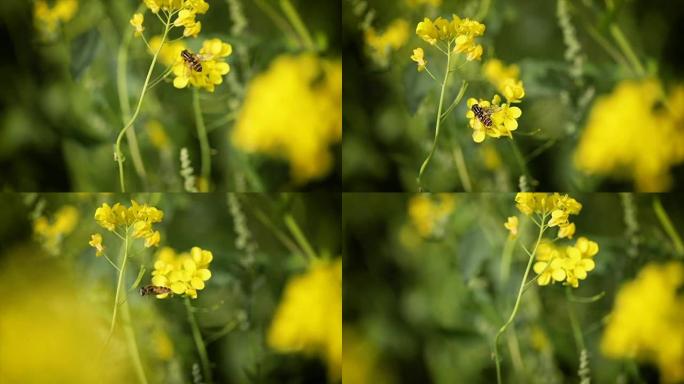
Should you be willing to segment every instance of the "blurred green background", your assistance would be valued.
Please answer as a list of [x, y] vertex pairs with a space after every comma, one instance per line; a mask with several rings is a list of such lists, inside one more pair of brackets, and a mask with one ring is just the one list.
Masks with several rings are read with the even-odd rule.
[[[513, 194], [346, 194], [343, 198], [344, 262], [344, 376], [347, 383], [496, 383], [496, 375], [492, 349], [495, 334], [511, 313], [527, 258], [520, 246], [515, 245], [509, 272], [503, 272], [503, 255], [509, 232], [502, 226], [508, 216], [518, 215]], [[680, 235], [684, 226], [684, 204], [676, 195], [620, 194], [573, 195], [584, 207], [574, 220], [577, 226], [577, 236], [585, 236], [599, 244], [600, 251], [594, 258], [596, 266], [571, 294], [583, 298], [604, 294], [593, 303], [573, 303], [588, 351], [591, 383], [659, 383], [657, 367], [645, 363], [606, 359], [601, 353], [599, 345], [607, 317], [613, 307], [618, 288], [633, 278], [645, 264], [684, 259], [683, 250], [675, 247], [661, 225], [653, 208], [654, 199], [659, 199]], [[524, 294], [514, 326], [502, 340], [504, 383], [578, 383], [579, 354], [570, 324], [565, 288], [559, 284], [540, 287], [535, 285]], [[521, 216], [521, 242], [529, 248], [536, 238], [536, 229]], [[674, 336], [661, 344], [665, 349], [669, 345], [675, 349], [682, 340]], [[432, 201], [433, 212], [416, 202]]]
[[[566, 47], [558, 16], [558, 1], [542, 0], [461, 0], [457, 1], [381, 0], [345, 0], [343, 4], [344, 110], [343, 180], [345, 190], [362, 192], [385, 191], [417, 191], [416, 175], [432, 144], [440, 84], [434, 83], [425, 72], [419, 73], [410, 58], [413, 48], [422, 47], [437, 79], [441, 82], [444, 57], [415, 35], [416, 24], [426, 17], [433, 19], [439, 16], [450, 19], [452, 14], [476, 19], [486, 24], [486, 33], [476, 40], [485, 48], [482, 63], [494, 57], [508, 64], [517, 64], [526, 90], [525, 100], [517, 106], [524, 110], [514, 137], [528, 169], [528, 187], [542, 191], [624, 191], [635, 190], [629, 178], [589, 177], [576, 169], [572, 159], [593, 101], [612, 90], [619, 81], [637, 77], [615, 62], [608, 50], [618, 50], [610, 28], [618, 24], [648, 75], [658, 77], [667, 89], [682, 82], [684, 58], [679, 47], [684, 28], [684, 3], [679, 1], [601, 0], [567, 1], [567, 11], [579, 45], [579, 56], [583, 56], [583, 85], [573, 83], [570, 62], [564, 58]], [[428, 191], [467, 191], [459, 181], [451, 150], [457, 142], [462, 147], [475, 191], [518, 191], [519, 177], [524, 173], [510, 140], [488, 138], [482, 145], [473, 143], [465, 115], [467, 97], [491, 98], [495, 90], [480, 73], [480, 62], [470, 62], [453, 75], [447, 87], [445, 108], [456, 95], [462, 78], [468, 79], [469, 87], [462, 102], [443, 123], [439, 145], [424, 178]], [[408, 40], [398, 47], [379, 52], [368, 46], [364, 36], [369, 27], [381, 35], [394, 20], [405, 20], [408, 25]], [[677, 163], [671, 170], [674, 191], [684, 189], [684, 167]]]
[[[119, 191], [117, 169], [112, 148], [119, 130], [123, 127], [117, 90], [117, 59], [124, 36], [134, 33], [129, 21], [142, 1], [78, 1], [79, 6], [74, 18], [61, 24], [52, 36], [46, 37], [34, 27], [33, 2], [11, 0], [0, 3], [0, 39], [4, 53], [0, 59], [0, 68], [6, 76], [0, 95], [0, 167], [3, 171], [0, 188], [7, 191]], [[196, 52], [204, 39], [219, 38], [233, 45], [233, 53], [228, 59], [232, 71], [214, 93], [200, 92], [213, 156], [212, 184], [214, 190], [251, 191], [331, 190], [340, 188], [340, 145], [332, 147], [335, 164], [324, 178], [302, 185], [293, 185], [288, 174], [288, 163], [267, 156], [246, 154], [232, 147], [228, 137], [251, 79], [268, 68], [273, 58], [281, 54], [302, 52], [300, 48], [280, 30], [273, 16], [282, 24], [284, 18], [278, 0], [247, 1], [210, 1], [210, 12], [197, 18], [203, 24], [199, 39], [185, 41]], [[163, 83], [152, 89], [143, 102], [142, 116], [135, 125], [149, 179], [145, 186], [136, 175], [130, 160], [126, 163], [129, 191], [182, 191], [179, 150], [187, 146], [197, 175], [200, 167], [200, 149], [196, 133], [191, 91], [174, 89], [171, 84]], [[341, 43], [339, 1], [313, 2], [299, 0], [292, 2], [312, 35], [321, 56], [339, 60]], [[141, 39], [133, 39], [128, 54], [128, 96], [133, 107], [138, 100], [151, 58]], [[156, 147], [146, 128], [150, 122], [162, 125], [169, 144], [163, 151]], [[161, 33], [161, 27], [152, 13], [147, 11], [145, 25], [147, 39]], [[247, 23], [237, 36], [232, 30], [238, 19]], [[238, 16], [229, 6], [232, 2], [239, 4], [241, 12]], [[256, 178], [262, 181], [260, 187], [251, 182]], [[161, 73], [164, 68], [158, 64], [155, 74]]]
[[[155, 206], [164, 212], [164, 220], [154, 227], [162, 232], [160, 247], [169, 246], [182, 253], [195, 246], [212, 251], [211, 277], [192, 303], [213, 367], [214, 383], [308, 383], [337, 382], [334, 376], [328, 377], [325, 359], [313, 355], [277, 353], [266, 344], [266, 335], [287, 282], [307, 270], [307, 260], [282, 219], [287, 215], [292, 217], [319, 257], [335, 259], [341, 254], [340, 198], [326, 194], [257, 195], [235, 194], [237, 205], [230, 205], [226, 194], [147, 194], [131, 195], [109, 194], [6, 194], [0, 195], [0, 277], [4, 284], [0, 290], [6, 300], [0, 308], [0, 333], [11, 332], [13, 343], [4, 338], [0, 359], [0, 381], [30, 383], [47, 382], [137, 382], [122, 334], [118, 330], [102, 357], [102, 345], [109, 331], [117, 273], [103, 257], [96, 257], [94, 249], [87, 244], [93, 232], [103, 233], [108, 254], [116, 263], [119, 246], [115, 237], [96, 224], [93, 214], [102, 203], [131, 205], [129, 199]], [[142, 297], [132, 287], [141, 267], [146, 267], [139, 287], [150, 283], [156, 248], [144, 249], [141, 241], [133, 241], [124, 288], [129, 289], [128, 301], [142, 361], [150, 383], [198, 383], [199, 360], [181, 297], [158, 300], [152, 296]], [[77, 213], [60, 224], [62, 230], [49, 237], [40, 237], [32, 228], [36, 218], [45, 217], [53, 224], [65, 206]], [[235, 232], [245, 230], [249, 235], [241, 242]]]

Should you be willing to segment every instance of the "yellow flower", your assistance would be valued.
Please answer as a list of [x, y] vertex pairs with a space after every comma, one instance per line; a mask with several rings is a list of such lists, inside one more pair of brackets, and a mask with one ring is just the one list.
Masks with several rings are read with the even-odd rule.
[[538, 285], [542, 286], [547, 285], [552, 282], [561, 282], [565, 280], [567, 276], [565, 269], [563, 268], [564, 264], [561, 252], [554, 244], [548, 241], [543, 241], [538, 245], [536, 255], [536, 261], [533, 267], [534, 272], [538, 274], [537, 281]]
[[506, 67], [499, 59], [490, 59], [483, 66], [483, 72], [485, 76], [497, 89], [506, 99], [510, 105], [510, 103], [519, 103], [525, 95], [525, 92], [523, 84], [519, 79], [519, 67], [514, 64]]
[[684, 132], [681, 128], [684, 124], [684, 87], [680, 86], [674, 88], [667, 99], [667, 104], [663, 104], [661, 86], [657, 80], [632, 81], [627, 80], [620, 83], [611, 94], [600, 98], [594, 103], [574, 156], [575, 165], [584, 172], [591, 174], [631, 178], [635, 180], [637, 189], [641, 191], [654, 192], [667, 190], [671, 183], [670, 168], [684, 161]]
[[430, 19], [426, 17], [422, 22], [419, 22], [416, 28], [416, 34], [425, 41], [432, 45], [436, 44], [439, 38], [439, 32], [435, 26], [435, 24]]
[[129, 229], [133, 229], [132, 236], [135, 238], [145, 238], [145, 247], [157, 246], [161, 238], [159, 232], [153, 230], [152, 224], [161, 222], [163, 218], [163, 211], [151, 206], [138, 204], [135, 200], [131, 200], [131, 207], [127, 208], [118, 203], [111, 207], [106, 203], [97, 208], [94, 216], [97, 223], [108, 231], [117, 232], [117, 228], [121, 228], [122, 232], [126, 234]]
[[569, 238], [571, 239], [574, 235], [576, 228], [574, 223], [568, 223], [566, 224], [560, 225], [558, 236], [560, 238]]
[[[189, 253], [185, 253], [177, 254], [172, 248], [164, 247], [157, 253], [152, 276], [152, 284], [169, 288], [174, 294], [185, 295], [194, 299], [197, 298], [197, 291], [205, 288], [205, 282], [211, 278], [211, 272], [209, 269], [209, 265], [213, 259], [213, 255], [210, 251], [202, 249], [198, 247], [193, 247]], [[166, 298], [170, 294], [160, 294], [157, 298]]]
[[678, 261], [665, 264], [650, 263], [641, 270], [635, 279], [623, 285], [617, 293], [613, 310], [609, 317], [601, 341], [601, 350], [605, 356], [612, 358], [634, 359], [655, 364], [660, 369], [660, 380], [664, 383], [675, 383], [684, 381], [684, 318], [684, 297], [680, 291], [684, 281], [684, 265]]
[[168, 12], [169, 11], [178, 10], [183, 6], [184, 0], [144, 0], [145, 5], [154, 13], [158, 13], [160, 9]]
[[514, 238], [517, 237], [518, 233], [519, 220], [517, 216], [512, 216], [507, 218], [507, 222], [505, 224], [504, 222], [504, 227], [509, 230], [510, 234], [510, 236]]
[[408, 207], [408, 214], [413, 225], [421, 237], [440, 236], [443, 232], [446, 221], [455, 208], [455, 200], [453, 195], [447, 194], [439, 194], [435, 195], [436, 198], [429, 194], [417, 194], [409, 200]]
[[[522, 111], [516, 107], [512, 107], [508, 104], [500, 104], [502, 99], [496, 94], [491, 101], [481, 99], [469, 98], [467, 101], [468, 108], [466, 112], [466, 116], [469, 120], [469, 124], [473, 131], [472, 137], [474, 142], [479, 143], [483, 142], [487, 136], [495, 138], [499, 138], [503, 136], [512, 137], [512, 131], [516, 130], [518, 126], [517, 119], [522, 115]], [[490, 124], [487, 126], [481, 117], [477, 116], [473, 110], [475, 104], [489, 116]]]
[[174, 26], [179, 27], [184, 27], [184, 31], [183, 35], [186, 37], [196, 37], [201, 30], [201, 23], [196, 20], [196, 12], [192, 10], [186, 9], [182, 9], [178, 14], [178, 16], [174, 22]]
[[407, 21], [403, 19], [394, 19], [388, 26], [384, 32], [379, 33], [372, 27], [367, 28], [364, 32], [364, 36], [366, 44], [370, 48], [372, 56], [378, 61], [383, 63], [387, 61], [390, 52], [395, 51], [402, 47], [405, 44], [409, 37], [409, 25]]
[[198, 72], [191, 68], [182, 60], [176, 62], [173, 67], [173, 72], [176, 77], [173, 83], [174, 87], [181, 89], [186, 87], [189, 84], [198, 88], [203, 88], [210, 92], [214, 92], [216, 85], [223, 83], [223, 75], [229, 73], [230, 67], [224, 58], [232, 54], [232, 45], [223, 42], [219, 39], [204, 40], [203, 46], [200, 50], [199, 55], [201, 59], [202, 71]]
[[342, 139], [342, 70], [340, 62], [321, 59], [313, 54], [303, 54], [298, 56], [281, 56], [275, 59], [268, 70], [251, 81], [243, 106], [232, 134], [232, 142], [239, 149], [253, 153], [261, 153], [288, 160], [293, 180], [297, 183], [302, 183], [325, 176], [332, 167], [334, 158], [329, 147]]
[[293, 278], [287, 283], [280, 303], [277, 308], [267, 335], [267, 342], [270, 347], [280, 352], [287, 353], [298, 352], [320, 356], [327, 361], [331, 378], [337, 379], [341, 376], [342, 354], [342, 263], [339, 259], [331, 262], [325, 261], [317, 261], [313, 263], [305, 274]]
[[556, 247], [551, 241], [544, 241], [537, 246], [536, 261], [533, 267], [534, 272], [538, 274], [537, 281], [539, 286], [547, 285], [552, 282], [562, 282], [575, 288], [579, 287], [579, 280], [583, 280], [587, 277], [587, 273], [595, 268], [595, 264], [593, 257], [598, 253], [599, 249], [598, 244], [583, 237], [579, 237], [574, 246], [568, 246], [564, 248]]
[[521, 192], [516, 195], [515, 199], [518, 210], [528, 216], [532, 214], [551, 216], [545, 225], [552, 227], [559, 227], [558, 238], [572, 238], [576, 229], [574, 224], [569, 221], [570, 215], [576, 215], [580, 213], [582, 206], [578, 201], [567, 195], [561, 195], [557, 193], [550, 194], [546, 193], [539, 193]]
[[[170, 67], [178, 63], [182, 62], [181, 53], [186, 47], [182, 40], [170, 42], [166, 41], [160, 50], [158, 58], [161, 63], [168, 67]], [[150, 54], [153, 55], [157, 52], [162, 41], [162, 36], [157, 35], [151, 38], [149, 42]]]
[[103, 241], [101, 234], [97, 233], [91, 235], [91, 239], [89, 243], [89, 245], [95, 248], [96, 250], [96, 256], [101, 256], [104, 254], [105, 248], [103, 244], [102, 243], [102, 239]]
[[418, 65], [418, 72], [425, 70], [427, 64], [427, 60], [425, 60], [424, 56], [424, 52], [422, 48], [417, 48], [413, 50], [413, 55], [411, 56], [411, 60], [415, 61]]
[[75, 15], [79, 8], [79, 4], [77, 0], [57, 0], [53, 2], [49, 2], [45, 0], [37, 0], [34, 4], [34, 22], [37, 28], [48, 35], [53, 35], [55, 32], [60, 22], [62, 23], [70, 21]]
[[135, 13], [131, 19], [130, 24], [134, 27], [136, 36], [141, 36], [144, 30], [143, 23], [144, 22], [144, 18], [143, 14], [139, 13]]

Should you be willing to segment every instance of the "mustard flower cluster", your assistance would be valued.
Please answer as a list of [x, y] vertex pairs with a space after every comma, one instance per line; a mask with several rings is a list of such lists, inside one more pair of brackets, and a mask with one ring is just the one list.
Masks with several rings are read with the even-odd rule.
[[577, 215], [581, 211], [582, 205], [575, 199], [566, 195], [543, 193], [520, 192], [516, 195], [515, 199], [517, 209], [527, 216], [534, 214], [538, 216], [546, 216], [550, 215], [550, 220], [545, 224], [549, 227], [559, 227], [558, 238], [572, 238], [576, 229], [575, 224], [570, 222], [570, 215]]
[[[108, 231], [117, 233], [121, 237], [128, 235], [130, 230], [133, 238], [140, 238], [145, 240], [144, 243], [145, 247], [157, 246], [160, 241], [160, 232], [153, 229], [153, 224], [161, 222], [163, 218], [163, 212], [156, 208], [145, 204], [141, 205], [132, 199], [130, 207], [126, 207], [121, 204], [117, 203], [112, 206], [105, 203], [97, 209], [94, 216], [97, 223]], [[96, 248], [100, 255], [103, 248], [101, 235], [96, 234], [91, 237], [90, 245]]]
[[[517, 120], [522, 114], [521, 108], [509, 105], [511, 103], [503, 103], [498, 93], [491, 101], [472, 98], [467, 99], [467, 109], [466, 116], [469, 120], [469, 125], [473, 130], [472, 137], [474, 142], [479, 143], [483, 142], [486, 137], [500, 138], [501, 137], [512, 137], [512, 132], [518, 128], [518, 124]], [[484, 112], [490, 120], [489, 122], [477, 115], [473, 109], [473, 105], [478, 105]]]
[[244, 151], [251, 153], [260, 153], [287, 160], [290, 164], [290, 171], [293, 181], [300, 184], [325, 176], [333, 166], [334, 157], [329, 147], [342, 139], [342, 66], [340, 62], [320, 58], [313, 54], [302, 54], [297, 56], [286, 55], [276, 58], [267, 71], [255, 77], [250, 83], [244, 103], [231, 137], [234, 145]]
[[591, 175], [633, 179], [638, 190], [645, 192], [660, 192], [668, 190], [671, 185], [671, 168], [684, 162], [684, 132], [681, 128], [684, 124], [684, 86], [674, 86], [666, 96], [658, 80], [648, 79], [643, 81], [626, 80], [620, 83], [610, 94], [598, 98], [592, 108], [574, 154], [574, 163], [581, 170]]
[[280, 303], [276, 311], [267, 335], [267, 342], [270, 347], [280, 352], [300, 352], [308, 354], [322, 356], [327, 362], [331, 378], [340, 378], [342, 366], [342, 263], [340, 258], [335, 261], [317, 261], [313, 263], [305, 274], [293, 278], [287, 283]]
[[173, 72], [176, 77], [173, 82], [174, 87], [181, 89], [186, 87], [189, 84], [197, 88], [203, 88], [210, 92], [214, 92], [216, 85], [223, 83], [223, 75], [229, 73], [230, 69], [229, 64], [225, 62], [225, 58], [232, 54], [232, 45], [222, 42], [219, 38], [204, 40], [202, 47], [199, 52], [199, 57], [201, 60], [202, 72], [191, 70], [185, 62], [181, 60], [177, 60], [173, 67]]
[[79, 2], [76, 0], [57, 0], [52, 2], [45, 0], [37, 0], [34, 4], [34, 23], [37, 29], [43, 33], [47, 37], [54, 35], [60, 23], [64, 23], [72, 20], [79, 8]]
[[552, 241], [544, 241], [539, 244], [536, 255], [536, 261], [533, 267], [534, 272], [538, 274], [537, 281], [538, 285], [542, 286], [557, 282], [561, 282], [565, 285], [569, 285], [575, 288], [579, 287], [579, 280], [583, 280], [587, 277], [587, 273], [595, 268], [595, 264], [593, 257], [598, 253], [599, 248], [597, 243], [584, 237], [579, 237], [574, 245], [564, 247], [556, 246]]
[[[195, 20], [198, 14], [204, 14], [209, 10], [209, 5], [203, 0], [144, 0], [145, 5], [152, 13], [157, 14], [160, 10], [170, 14], [177, 14], [177, 18], [172, 22], [175, 27], [184, 27], [183, 35], [186, 37], [196, 37], [201, 30], [201, 22]], [[140, 16], [140, 24], [142, 24], [142, 14], [136, 14], [133, 18]], [[133, 26], [138, 30], [136, 25]], [[134, 24], [132, 19], [131, 24]]]
[[[587, 278], [587, 273], [595, 268], [594, 256], [599, 252], [599, 245], [585, 237], [579, 237], [573, 245], [563, 246], [557, 245], [554, 241], [543, 239], [536, 245], [535, 260], [533, 270], [537, 275], [536, 280], [539, 285], [546, 285], [557, 282], [577, 288], [580, 280]], [[516, 195], [515, 199], [517, 208], [520, 212], [529, 217], [539, 226], [542, 233], [548, 228], [555, 227], [559, 228], [555, 239], [571, 238], [574, 236], [576, 228], [574, 223], [570, 222], [570, 215], [577, 215], [581, 211], [582, 205], [574, 198], [556, 193], [533, 193], [523, 192]], [[517, 217], [509, 217], [504, 227], [508, 229], [513, 237], [517, 236], [519, 221]]]
[[[197, 291], [201, 290], [205, 288], [205, 282], [211, 278], [211, 273], [209, 266], [213, 258], [212, 252], [198, 247], [194, 247], [188, 252], [184, 252], [179, 254], [173, 249], [169, 247], [163, 247], [158, 251], [152, 274], [152, 285], [169, 288], [173, 294], [180, 295], [185, 295], [193, 299], [197, 298]], [[167, 293], [157, 295], [157, 298], [165, 298], [170, 295]]]
[[666, 264], [651, 263], [645, 266], [638, 274], [635, 279], [623, 285], [617, 294], [613, 309], [608, 319], [601, 341], [601, 351], [606, 357], [632, 359], [655, 364], [659, 369], [661, 383], [677, 383], [684, 382], [684, 297], [681, 293], [681, 288], [684, 284], [684, 265], [680, 262], [670, 262]]
[[466, 61], [479, 60], [483, 52], [483, 47], [475, 42], [475, 38], [483, 35], [485, 31], [485, 25], [473, 20], [466, 18], [462, 19], [456, 15], [452, 15], [451, 21], [438, 17], [433, 21], [426, 17], [422, 22], [419, 22], [416, 28], [416, 34], [425, 41], [434, 46], [441, 42], [446, 42], [449, 48], [453, 42], [453, 52], [466, 55]]
[[45, 216], [38, 217], [33, 223], [33, 231], [34, 235], [46, 251], [52, 254], [58, 253], [64, 237], [72, 233], [79, 221], [79, 212], [77, 208], [70, 205], [66, 205], [57, 210], [51, 219]]

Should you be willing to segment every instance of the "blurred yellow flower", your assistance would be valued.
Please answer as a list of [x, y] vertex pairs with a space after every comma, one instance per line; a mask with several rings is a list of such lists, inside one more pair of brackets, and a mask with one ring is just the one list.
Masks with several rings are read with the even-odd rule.
[[183, 9], [178, 13], [178, 17], [174, 22], [174, 26], [179, 27], [184, 27], [184, 31], [183, 35], [186, 37], [196, 37], [201, 30], [201, 22], [196, 21], [196, 12], [187, 9]]
[[[185, 43], [181, 40], [176, 40], [178, 41], [165, 42], [161, 49], [158, 57], [160, 62], [166, 66], [170, 67], [177, 63], [182, 62], [181, 53], [186, 47]], [[156, 35], [150, 39], [149, 43], [150, 47], [150, 54], [154, 55], [161, 44], [162, 40], [162, 36]]]
[[594, 104], [574, 155], [575, 164], [580, 170], [592, 174], [630, 178], [635, 180], [637, 190], [652, 192], [668, 190], [671, 183], [670, 168], [684, 161], [684, 90], [681, 85], [673, 89], [667, 99], [667, 104], [663, 103], [661, 86], [657, 80], [632, 81], [627, 80], [620, 83], [611, 94], [598, 99]]
[[229, 64], [225, 62], [225, 57], [231, 55], [232, 51], [232, 45], [223, 42], [219, 39], [205, 40], [198, 56], [201, 61], [202, 71], [199, 72], [191, 68], [182, 60], [176, 62], [173, 67], [173, 72], [176, 77], [173, 82], [174, 87], [181, 89], [186, 87], [189, 84], [197, 88], [203, 88], [210, 92], [214, 92], [216, 85], [223, 83], [223, 75], [229, 73], [230, 69]]
[[262, 153], [289, 160], [292, 178], [297, 183], [302, 183], [325, 176], [332, 167], [334, 158], [329, 148], [332, 144], [339, 142], [342, 136], [342, 70], [340, 62], [322, 59], [312, 54], [304, 54], [297, 56], [280, 56], [273, 62], [268, 70], [251, 81], [243, 106], [232, 134], [232, 141], [237, 148], [253, 153]]
[[145, 126], [146, 131], [148, 135], [150, 142], [154, 147], [161, 151], [167, 149], [170, 145], [170, 140], [165, 131], [163, 126], [160, 121], [156, 120], [150, 120]]
[[65, 205], [56, 212], [51, 220], [44, 216], [38, 217], [33, 224], [33, 230], [34, 234], [41, 243], [45, 250], [52, 254], [59, 252], [62, 241], [64, 237], [72, 233], [76, 227], [79, 221], [79, 212], [76, 207], [69, 205]]
[[504, 223], [504, 227], [509, 230], [510, 234], [510, 236], [514, 238], [517, 237], [518, 233], [519, 219], [515, 216], [510, 216], [512, 217], [508, 217], [506, 223]]
[[286, 286], [280, 303], [276, 311], [267, 335], [267, 341], [269, 346], [277, 351], [286, 353], [299, 352], [319, 356], [327, 360], [330, 376], [335, 379], [341, 377], [342, 361], [342, 263], [340, 258], [334, 261], [316, 261], [312, 263], [309, 269], [305, 274], [291, 278]]
[[[213, 259], [212, 252], [194, 246], [189, 253], [186, 252], [178, 254], [172, 248], [164, 247], [157, 252], [154, 267], [152, 274], [152, 284], [156, 286], [167, 287], [175, 294], [180, 295], [185, 295], [193, 299], [197, 298], [197, 291], [205, 288], [205, 282], [211, 278], [211, 272], [209, 269], [209, 265]], [[157, 295], [160, 299], [168, 297], [168, 293]]]
[[425, 70], [427, 63], [427, 61], [424, 57], [424, 52], [422, 48], [417, 48], [413, 50], [413, 55], [411, 56], [411, 60], [415, 61], [418, 65], [418, 72]]
[[421, 236], [425, 238], [432, 236], [437, 236], [441, 235], [449, 215], [455, 210], [455, 199], [453, 195], [449, 194], [438, 194], [434, 195], [426, 194], [417, 194], [410, 199], [408, 205], [408, 214], [414, 227]]
[[542, 241], [537, 248], [536, 261], [533, 267], [534, 272], [538, 274], [537, 283], [541, 286], [547, 285], [552, 282], [564, 282], [564, 284], [577, 288], [580, 280], [587, 278], [587, 273], [595, 268], [595, 264], [593, 257], [598, 253], [599, 248], [597, 243], [584, 237], [579, 237], [574, 246], [560, 247], [549, 241]]
[[664, 383], [675, 383], [684, 381], [684, 297], [681, 293], [681, 288], [684, 284], [684, 265], [679, 262], [670, 262], [666, 264], [649, 264], [642, 269], [634, 280], [623, 285], [616, 296], [614, 307], [604, 331], [601, 342], [601, 350], [606, 357], [617, 358], [636, 359], [640, 361], [654, 363], [660, 370], [660, 380]]
[[[469, 120], [469, 125], [473, 130], [472, 137], [474, 142], [481, 143], [488, 137], [498, 138], [503, 137], [512, 137], [512, 131], [516, 130], [518, 126], [517, 119], [522, 115], [522, 111], [517, 107], [511, 107], [510, 104], [501, 104], [501, 98], [496, 94], [491, 102], [487, 100], [471, 98], [467, 99], [467, 107], [466, 116]], [[483, 114], [477, 115], [472, 108], [476, 103]]]
[[91, 239], [89, 243], [88, 244], [96, 249], [96, 256], [98, 257], [103, 255], [105, 250], [105, 248], [103, 244], [102, 243], [103, 239], [101, 234], [97, 233], [91, 235]]
[[34, 22], [37, 28], [48, 35], [54, 34], [59, 24], [70, 21], [75, 15], [79, 8], [79, 4], [77, 0], [57, 0], [53, 2], [49, 2], [46, 0], [37, 0], [34, 4]]
[[507, 66], [501, 61], [497, 59], [490, 59], [483, 66], [483, 72], [485, 76], [497, 89], [506, 99], [510, 103], [518, 103], [525, 96], [525, 92], [522, 81], [519, 80], [519, 75], [520, 71], [518, 66], [514, 64]]
[[360, 335], [358, 331], [345, 327], [343, 333], [344, 346], [342, 372], [343, 382], [346, 384], [385, 384], [394, 382], [394, 378], [389, 370], [382, 366], [380, 355], [376, 347], [368, 340]]
[[144, 22], [144, 18], [143, 14], [139, 13], [135, 13], [131, 19], [130, 24], [134, 27], [136, 36], [141, 36], [144, 30], [143, 23]]
[[371, 52], [371, 56], [381, 63], [386, 62], [390, 53], [399, 49], [407, 42], [410, 32], [410, 28], [408, 22], [403, 19], [394, 19], [383, 32], [379, 33], [372, 27], [367, 28], [364, 32], [365, 41]]
[[[153, 230], [152, 224], [161, 222], [163, 218], [163, 212], [155, 207], [139, 204], [131, 199], [131, 207], [126, 207], [118, 203], [111, 207], [106, 203], [97, 208], [94, 216], [97, 223], [102, 227], [110, 231], [115, 232], [122, 236], [128, 233], [129, 230], [133, 230], [132, 234], [134, 238], [145, 238], [145, 247], [149, 247], [158, 245], [160, 238], [159, 232]], [[122, 233], [117, 232], [117, 228], [121, 229]]]

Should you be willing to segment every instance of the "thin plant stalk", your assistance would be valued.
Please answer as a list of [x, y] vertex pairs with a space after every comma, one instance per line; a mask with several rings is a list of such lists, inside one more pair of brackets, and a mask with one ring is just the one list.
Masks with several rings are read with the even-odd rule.
[[[117, 62], [117, 89], [121, 112], [122, 119], [122, 123], [126, 122], [130, 119], [131, 111], [128, 94], [127, 71], [128, 51], [133, 33], [127, 33], [118, 49]], [[133, 163], [136, 172], [145, 185], [147, 181], [147, 176], [142, 157], [139, 149], [137, 137], [134, 128], [126, 131], [127, 140]]]
[[210, 190], [211, 164], [211, 149], [209, 143], [206, 127], [203, 116], [200, 103], [199, 91], [197, 88], [193, 88], [193, 106], [197, 131], [198, 139], [200, 143], [201, 157], [201, 173], [203, 181], [206, 188], [205, 192]]
[[213, 382], [211, 373], [211, 369], [206, 346], [202, 337], [197, 321], [195, 317], [194, 310], [188, 297], [184, 297], [184, 302], [194, 341], [199, 355], [204, 377], [203, 378], [206, 383], [210, 384]]
[[281, 8], [292, 26], [297, 33], [302, 43], [306, 49], [311, 51], [315, 50], [315, 45], [313, 40], [305, 24], [302, 20], [296, 9], [289, 0], [281, 0], [280, 3]]
[[124, 238], [124, 243], [123, 247], [124, 249], [121, 266], [119, 267], [115, 298], [113, 313], [110, 328], [110, 338], [113, 333], [116, 323], [117, 316], [119, 304], [120, 303], [119, 299], [122, 294], [125, 295], [125, 293], [122, 293], [123, 282], [125, 277], [125, 271], [128, 254], [128, 240], [129, 242], [128, 230], [126, 230], [126, 234]]
[[446, 86], [448, 81], [450, 71], [451, 57], [451, 44], [450, 41], [447, 45], [447, 63], [444, 78], [442, 83], [437, 115], [436, 114], [435, 134], [433, 144], [431, 150], [421, 166], [419, 172], [417, 179], [418, 188], [419, 192], [423, 190], [422, 185], [422, 177], [433, 155], [437, 145], [442, 118], [442, 111]]
[[655, 213], [663, 228], [669, 237], [672, 242], [676, 252], [680, 256], [684, 255], [684, 244], [680, 236], [674, 226], [662, 204], [659, 197], [655, 197], [653, 201], [653, 208]]
[[166, 20], [164, 31], [160, 46], [155, 53], [149, 68], [145, 82], [143, 86], [137, 106], [133, 115], [129, 121], [121, 130], [118, 135], [115, 146], [115, 157], [118, 164], [120, 187], [122, 192], [126, 192], [125, 186], [123, 162], [124, 161], [123, 154], [121, 150], [121, 141], [124, 135], [133, 124], [137, 118], [141, 108], [144, 97], [147, 91], [150, 80], [160, 52], [168, 36], [169, 31], [172, 27], [171, 21], [172, 13], [169, 13]]
[[286, 214], [284, 218], [285, 224], [299, 246], [304, 252], [309, 262], [314, 260], [317, 258], [316, 254], [311, 245], [301, 230], [299, 226], [294, 218], [291, 214]]
[[544, 214], [540, 223], [538, 236], [534, 247], [532, 251], [528, 253], [529, 259], [524, 273], [513, 309], [507, 321], [502, 326], [497, 333], [494, 344], [494, 353], [497, 375], [497, 383], [502, 384], [501, 367], [498, 346], [500, 337], [505, 333], [507, 329], [513, 322], [518, 312], [524, 290], [535, 256], [538, 246], [541, 242], [542, 236], [547, 227], [546, 228], [545, 220], [547, 215]]

